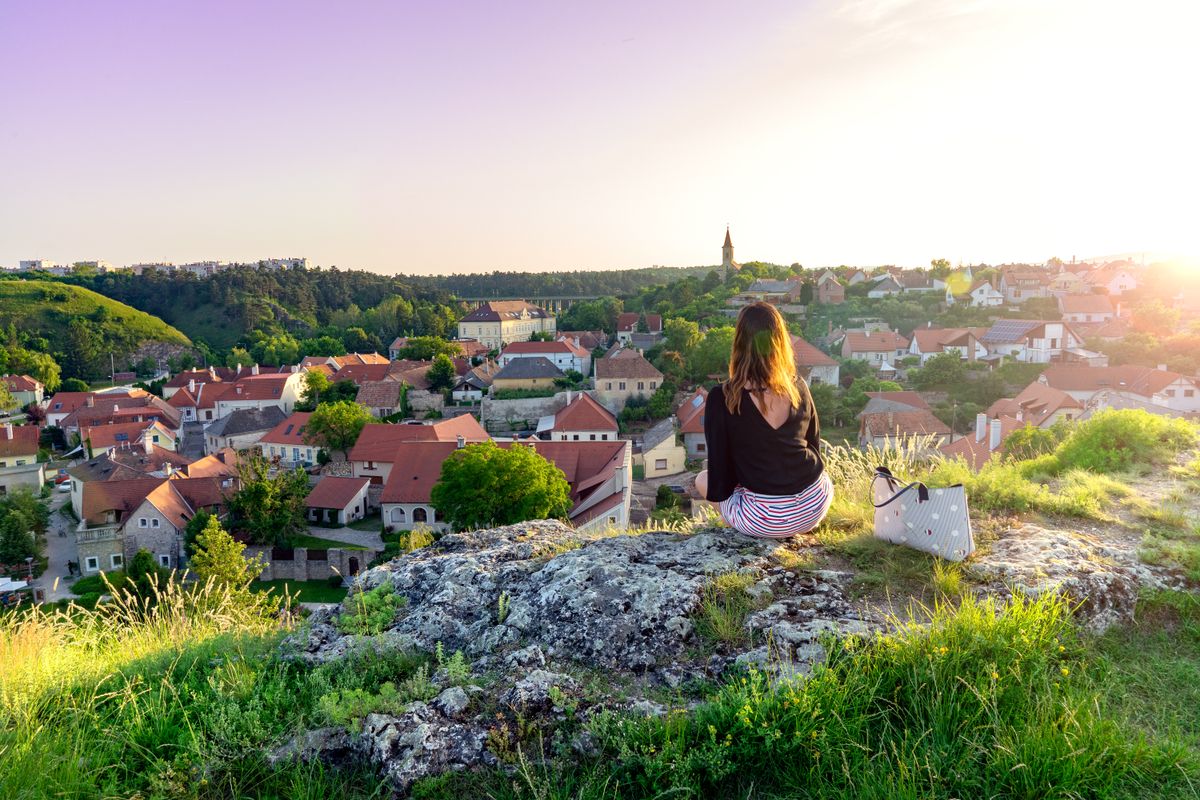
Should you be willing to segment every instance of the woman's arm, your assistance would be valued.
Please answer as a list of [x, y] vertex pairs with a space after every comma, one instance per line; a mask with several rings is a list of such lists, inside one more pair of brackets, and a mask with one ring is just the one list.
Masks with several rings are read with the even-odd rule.
[[808, 447], [816, 452], [820, 453], [820, 424], [816, 408], [809, 388], [806, 381], [801, 380], [801, 402], [806, 404], [809, 411], [810, 423], [805, 436]]
[[732, 495], [737, 483], [729, 446], [727, 425], [728, 415], [721, 385], [712, 389], [707, 397], [704, 414], [704, 426], [708, 459], [708, 488], [705, 500], [720, 502]]

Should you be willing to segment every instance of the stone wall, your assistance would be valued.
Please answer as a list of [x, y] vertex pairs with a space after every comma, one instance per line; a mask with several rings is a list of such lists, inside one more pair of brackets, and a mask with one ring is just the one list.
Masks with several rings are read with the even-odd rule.
[[288, 580], [301, 581], [326, 579], [336, 573], [348, 577], [366, 569], [368, 564], [380, 553], [372, 549], [362, 550], [337, 549], [321, 550], [309, 548], [290, 549], [254, 546], [245, 548], [245, 557], [250, 558], [260, 553], [267, 565], [258, 580]]
[[559, 392], [551, 397], [498, 400], [485, 396], [481, 404], [481, 423], [489, 433], [507, 433], [516, 431], [535, 430], [540, 417], [552, 415], [566, 405], [566, 392]]

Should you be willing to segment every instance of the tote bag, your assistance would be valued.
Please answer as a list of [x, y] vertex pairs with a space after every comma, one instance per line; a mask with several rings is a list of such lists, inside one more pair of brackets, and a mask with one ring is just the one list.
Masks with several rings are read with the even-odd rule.
[[878, 467], [872, 483], [873, 504], [875, 508], [875, 536], [886, 541], [907, 546], [955, 562], [961, 561], [975, 551], [965, 491], [961, 484], [943, 488], [930, 489], [918, 482], [902, 485], [886, 468]]

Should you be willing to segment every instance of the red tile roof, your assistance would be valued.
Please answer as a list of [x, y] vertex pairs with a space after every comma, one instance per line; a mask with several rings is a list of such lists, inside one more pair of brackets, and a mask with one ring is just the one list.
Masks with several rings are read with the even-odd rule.
[[795, 363], [798, 368], [809, 368], [821, 366], [835, 366], [837, 362], [818, 348], [794, 333], [791, 337], [793, 349], [795, 354]]
[[346, 509], [355, 499], [362, 490], [370, 484], [370, 478], [362, 478], [327, 476], [319, 481], [311, 490], [306, 500], [306, 506], [310, 508], [331, 509]]
[[915, 409], [931, 411], [931, 407], [918, 392], [905, 390], [899, 391], [889, 391], [867, 392], [866, 395], [869, 398], [874, 398], [891, 401], [904, 404]]
[[359, 364], [349, 364], [338, 369], [329, 380], [333, 382], [350, 381], [360, 386], [367, 381], [379, 381], [385, 379], [393, 365], [387, 361], [383, 363]]
[[16, 456], [29, 455], [36, 456], [39, 449], [40, 433], [40, 428], [34, 425], [19, 426], [5, 425], [0, 427], [0, 456]]
[[281, 399], [286, 382], [291, 378], [294, 373], [270, 373], [246, 376], [239, 379], [223, 392], [219, 400], [228, 402], [248, 400], [255, 401]]
[[386, 380], [382, 381], [366, 381], [361, 384], [356, 399], [357, 403], [371, 409], [398, 409], [401, 390], [401, 382], [393, 380]]
[[467, 442], [485, 441], [489, 436], [472, 415], [466, 414], [428, 424], [367, 424], [349, 454], [349, 461], [393, 462], [401, 443], [414, 441], [456, 443], [457, 436], [462, 435]]
[[44, 387], [41, 383], [30, 377], [25, 375], [5, 375], [2, 379], [4, 383], [11, 392], [34, 392]]
[[707, 400], [708, 393], [703, 387], [699, 387], [676, 409], [676, 416], [678, 421], [680, 433], [704, 433], [704, 412], [705, 404]]
[[843, 354], [848, 355], [853, 353], [870, 352], [893, 352], [906, 349], [909, 345], [909, 339], [892, 331], [877, 331], [868, 333], [852, 331], [846, 334], [846, 338], [843, 344]]
[[[990, 422], [982, 441], [976, 441], [973, 433], [940, 447], [939, 451], [946, 457], [962, 457], [973, 470], [977, 472], [986, 464], [995, 451], [990, 450]], [[1026, 423], [1022, 422], [1011, 416], [1001, 416], [1001, 446], [1006, 438], [1015, 430], [1022, 428]]]
[[480, 305], [461, 320], [463, 322], [494, 322], [521, 318], [523, 314], [527, 314], [529, 318], [535, 319], [548, 318], [552, 316], [543, 309], [524, 301], [491, 301]]
[[223, 448], [217, 451], [181, 468], [172, 475], [177, 479], [190, 478], [228, 478], [237, 476], [239, 460], [237, 453], [231, 448]]
[[365, 354], [355, 353], [333, 357], [334, 362], [338, 365], [339, 369], [352, 365], [389, 364], [389, 359], [385, 356], [374, 352]]
[[580, 393], [574, 400], [556, 413], [553, 429], [557, 431], [607, 431], [616, 432], [618, 428], [616, 417], [588, 394]]
[[[576, 522], [576, 509], [593, 499], [593, 495], [624, 463], [626, 441], [550, 442], [537, 441], [530, 443], [498, 443], [499, 447], [529, 446], [560, 469], [571, 487], [571, 498], [574, 504], [570, 518]], [[382, 503], [429, 503], [432, 487], [440, 477], [441, 463], [458, 448], [454, 442], [420, 442], [408, 441], [397, 444], [394, 463], [381, 495]], [[601, 498], [601, 503], [609, 502], [607, 498]]]
[[927, 410], [880, 412], [861, 415], [861, 430], [868, 438], [903, 435], [929, 435], [933, 434], [946, 435], [952, 433], [948, 426]]
[[1197, 380], [1172, 371], [1129, 365], [1110, 367], [1098, 367], [1063, 365], [1052, 365], [1043, 372], [1038, 380], [1049, 386], [1065, 391], [1098, 391], [1104, 389], [1133, 392], [1148, 397], [1152, 396], [1179, 380], [1195, 384]]
[[597, 380], [604, 379], [642, 379], [661, 380], [664, 376], [649, 361], [635, 351], [628, 349], [610, 357], [599, 359], [595, 364], [595, 376]]
[[1089, 294], [1085, 295], [1065, 295], [1058, 298], [1060, 311], [1065, 314], [1114, 314], [1115, 310], [1111, 299], [1108, 295], [1100, 294]]
[[1062, 410], [1082, 410], [1084, 405], [1062, 390], [1034, 381], [1014, 398], [997, 400], [987, 411], [989, 417], [1009, 416], [1039, 427], [1055, 413]]
[[86, 404], [87, 398], [93, 393], [89, 392], [70, 392], [60, 391], [51, 396], [48, 402], [47, 409], [48, 413], [60, 414], [58, 413], [68, 414], [78, 408]]
[[290, 446], [306, 445], [303, 439], [303, 433], [312, 412], [294, 412], [286, 419], [277, 425], [259, 440], [259, 444], [280, 444]]
[[117, 522], [123, 522], [127, 514], [141, 504], [149, 493], [165, 482], [165, 478], [153, 477], [145, 477], [126, 480], [96, 481], [88, 481], [83, 484], [81, 509], [83, 519], [90, 523], [103, 523], [106, 512], [113, 511], [117, 513]]
[[105, 449], [111, 447], [142, 447], [142, 435], [149, 429], [157, 426], [160, 433], [174, 441], [174, 436], [159, 423], [153, 420], [147, 421], [124, 423], [113, 423], [81, 427], [80, 436], [82, 440], [89, 440], [93, 449]]

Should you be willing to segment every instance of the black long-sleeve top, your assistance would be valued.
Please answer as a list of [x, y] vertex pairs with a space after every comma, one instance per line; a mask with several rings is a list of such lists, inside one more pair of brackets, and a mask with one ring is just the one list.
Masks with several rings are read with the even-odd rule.
[[739, 485], [756, 494], [777, 495], [798, 494], [817, 481], [825, 468], [819, 452], [820, 436], [818, 417], [807, 384], [801, 380], [798, 385], [800, 392], [800, 404], [777, 430], [764, 419], [747, 390], [743, 389], [744, 394], [737, 415], [727, 411], [723, 385], [713, 388], [708, 395], [703, 416], [708, 456], [708, 478], [707, 501], [720, 502], [729, 497]]

